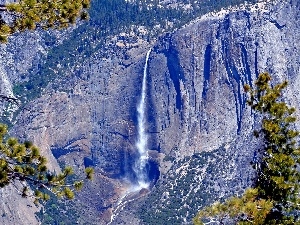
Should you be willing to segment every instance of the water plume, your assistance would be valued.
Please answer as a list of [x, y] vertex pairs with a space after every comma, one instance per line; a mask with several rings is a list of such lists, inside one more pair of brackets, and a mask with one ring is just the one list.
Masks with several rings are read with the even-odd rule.
[[151, 52], [151, 48], [147, 53], [144, 67], [143, 76], [142, 88], [140, 101], [137, 107], [138, 121], [138, 138], [136, 144], [136, 146], [138, 150], [139, 156], [136, 162], [134, 170], [136, 174], [137, 178], [138, 186], [140, 189], [149, 187], [148, 170], [147, 172], [148, 154], [147, 143], [148, 139], [146, 131], [146, 93], [147, 89], [146, 87], [148, 63], [149, 57]]

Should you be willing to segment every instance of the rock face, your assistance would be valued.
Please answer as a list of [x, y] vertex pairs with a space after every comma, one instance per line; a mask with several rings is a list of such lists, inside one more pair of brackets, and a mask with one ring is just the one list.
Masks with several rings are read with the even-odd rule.
[[[136, 178], [132, 168], [136, 157], [137, 119], [136, 107], [140, 96], [146, 52], [152, 48], [148, 64], [147, 96], [148, 140], [149, 153], [152, 167], [150, 179], [156, 181], [159, 175], [157, 169], [159, 165], [160, 178], [150, 193], [127, 205], [111, 224], [125, 224], [130, 220], [134, 224], [190, 224], [195, 212], [200, 208], [216, 199], [221, 199], [236, 193], [241, 194], [246, 187], [251, 185], [253, 174], [250, 163], [254, 152], [261, 143], [252, 137], [252, 129], [259, 124], [259, 116], [252, 113], [246, 105], [246, 97], [243, 91], [243, 84], [252, 84], [260, 72], [268, 71], [273, 77], [274, 83], [289, 79], [290, 85], [284, 97], [293, 105], [300, 109], [299, 80], [299, 2], [294, 0], [287, 2], [262, 3], [247, 9], [234, 10], [205, 15], [173, 33], [163, 36], [154, 44], [141, 41], [135, 47], [117, 46], [108, 46], [110, 53], [105, 57], [97, 51], [75, 67], [51, 80], [39, 96], [30, 101], [18, 115], [10, 132], [23, 139], [31, 139], [40, 147], [49, 160], [51, 170], [59, 170], [58, 162], [66, 163], [76, 168], [79, 174], [85, 166], [95, 166], [97, 174], [95, 183], [88, 186], [79, 196], [79, 200], [88, 207], [95, 224], [107, 224], [110, 220], [110, 213], [129, 183], [134, 183]], [[18, 46], [22, 41], [22, 37], [13, 41], [1, 55], [0, 75], [2, 80], [11, 81], [2, 84], [1, 90], [12, 93], [12, 87], [37, 74], [43, 59], [49, 60], [50, 51], [43, 41], [30, 42], [23, 48], [14, 51], [9, 47]], [[20, 63], [22, 54], [31, 56], [24, 64]], [[14, 224], [6, 220], [5, 224]], [[31, 220], [34, 215], [27, 215]], [[31, 54], [27, 52], [30, 46]]]
[[10, 187], [4, 187], [6, 188], [1, 188], [0, 192], [0, 196], [2, 200], [2, 203], [0, 209], [1, 216], [0, 221], [0, 223], [5, 225], [8, 224], [23, 224], [34, 225], [39, 224], [37, 219], [34, 215], [35, 212], [39, 211], [39, 208], [34, 205], [32, 201], [27, 199], [21, 198], [19, 194], [14, 188]]
[[289, 103], [299, 108], [299, 77], [299, 44], [296, 40], [300, 39], [299, 28], [299, 12], [300, 6], [298, 1], [291, 1], [286, 3], [258, 4], [252, 8], [230, 12], [226, 11], [204, 16], [171, 35], [163, 37], [154, 48], [156, 54], [152, 55], [149, 65], [150, 71], [149, 111], [153, 114], [154, 121], [151, 120], [151, 130], [155, 128], [153, 138], [160, 149], [167, 157], [160, 163], [162, 175], [160, 179], [139, 212], [145, 222], [152, 224], [189, 224], [198, 209], [215, 200], [223, 199], [230, 195], [242, 193], [245, 187], [250, 186], [253, 178], [253, 171], [250, 164], [255, 151], [259, 146], [259, 140], [253, 139], [252, 134], [253, 128], [259, 125], [259, 116], [254, 114], [246, 105], [246, 97], [243, 90], [244, 83], [252, 85], [259, 73], [267, 71], [273, 76], [273, 82], [277, 83], [287, 79], [290, 85], [284, 96]]
[[[258, 9], [248, 10], [242, 10], [234, 12], [221, 12], [217, 14], [205, 16], [182, 29], [169, 37], [165, 37], [154, 47], [156, 54], [152, 56], [150, 67], [151, 81], [149, 81], [151, 88], [151, 95], [155, 116], [155, 126], [161, 134], [159, 142], [162, 149], [167, 153], [173, 147], [169, 145], [176, 143], [181, 151], [177, 151], [178, 156], [187, 156], [195, 152], [208, 151], [219, 148], [225, 143], [230, 143], [244, 132], [248, 132], [254, 122], [246, 107], [243, 85], [247, 83], [251, 85], [259, 73], [267, 71], [274, 76], [274, 83], [289, 79], [291, 84], [290, 91], [297, 91], [297, 77], [299, 70], [299, 45], [296, 41], [299, 36], [297, 20], [299, 7], [296, 2], [278, 4], [273, 6], [262, 6]], [[295, 96], [291, 92], [291, 97]]]

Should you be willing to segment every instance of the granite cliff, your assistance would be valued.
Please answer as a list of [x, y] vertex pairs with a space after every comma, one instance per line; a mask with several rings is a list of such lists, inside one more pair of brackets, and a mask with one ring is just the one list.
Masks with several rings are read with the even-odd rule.
[[[72, 30], [62, 33], [37, 32], [12, 38], [9, 44], [1, 47], [0, 60], [1, 94], [20, 97], [26, 104], [20, 109], [12, 105], [2, 113], [12, 125], [11, 133], [22, 139], [30, 139], [40, 146], [43, 152], [49, 160], [51, 170], [59, 170], [59, 165], [66, 164], [73, 166], [80, 175], [85, 166], [94, 166], [96, 171], [95, 182], [86, 186], [75, 202], [82, 211], [78, 218], [79, 224], [107, 224], [120, 198], [137, 178], [132, 168], [138, 153], [135, 146], [137, 136], [137, 114], [136, 109], [141, 91], [146, 52], [152, 48], [148, 63], [147, 93], [146, 97], [148, 146], [150, 159], [149, 177], [153, 187], [149, 193], [144, 193], [134, 201], [129, 201], [110, 224], [190, 224], [194, 213], [200, 208], [217, 199], [222, 199], [233, 194], [242, 193], [245, 188], [250, 185], [253, 174], [250, 164], [254, 151], [261, 143], [252, 137], [252, 130], [258, 125], [259, 119], [246, 105], [246, 97], [243, 91], [243, 85], [247, 83], [252, 84], [260, 72], [268, 71], [273, 77], [274, 83], [289, 79], [290, 85], [285, 97], [290, 104], [300, 108], [299, 89], [299, 13], [300, 3], [296, 0], [282, 2], [274, 1], [241, 8], [234, 8], [204, 15], [174, 32], [161, 36], [158, 40], [149, 42], [127, 34], [118, 35], [100, 49], [87, 56], [75, 57], [76, 63], [62, 72], [60, 62], [47, 63], [63, 43], [68, 41]], [[26, 224], [37, 224], [38, 220], [34, 215], [22, 210], [28, 203], [24, 202], [18, 206], [24, 215], [16, 216], [14, 212], [3, 207], [0, 208], [5, 214], [1, 219], [3, 224], [15, 224], [23, 218], [27, 220]], [[42, 79], [44, 68], [55, 72], [46, 76], [47, 83], [39, 89], [39, 94], [35, 94], [36, 86], [21, 85], [29, 81]], [[1, 193], [4, 199], [12, 198], [12, 194]], [[49, 40], [54, 42], [53, 46], [49, 47]], [[26, 90], [32, 94], [25, 96]]]
[[149, 65], [152, 78], [150, 82], [152, 106], [155, 114], [155, 126], [158, 132], [154, 134], [156, 143], [159, 143], [160, 149], [166, 156], [160, 164], [161, 178], [144, 203], [144, 207], [139, 210], [141, 217], [150, 224], [189, 224], [197, 208], [202, 207], [216, 200], [223, 199], [233, 194], [240, 194], [247, 186], [251, 185], [252, 169], [250, 164], [253, 159], [254, 151], [259, 147], [259, 140], [253, 139], [252, 132], [259, 122], [259, 117], [252, 112], [246, 105], [246, 97], [243, 90], [243, 85], [247, 83], [252, 85], [258, 74], [266, 71], [272, 74], [274, 84], [288, 79], [290, 84], [285, 96], [287, 101], [298, 108], [299, 104], [298, 94], [299, 78], [299, 45], [297, 41], [299, 37], [299, 2], [295, 1], [268, 4], [258, 4], [250, 9], [231, 11], [222, 11], [218, 13], [202, 17], [169, 36], [162, 38], [154, 48], [156, 52]]

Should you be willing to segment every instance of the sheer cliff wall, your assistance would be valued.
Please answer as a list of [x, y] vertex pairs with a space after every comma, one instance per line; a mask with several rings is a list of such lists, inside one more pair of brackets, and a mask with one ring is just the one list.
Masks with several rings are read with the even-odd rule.
[[259, 147], [261, 142], [252, 135], [254, 128], [259, 126], [260, 117], [250, 110], [246, 103], [246, 96], [243, 89], [244, 84], [253, 85], [259, 73], [268, 72], [272, 75], [272, 82], [277, 83], [288, 79], [289, 85], [284, 95], [286, 101], [297, 108], [297, 115], [299, 115], [299, 41], [299, 13], [300, 5], [298, 1], [287, 1], [283, 2], [260, 3], [252, 7], [238, 10], [224, 11], [204, 16], [172, 34], [165, 36], [155, 45], [151, 60], [149, 64], [151, 81], [148, 82], [151, 89], [149, 108], [155, 119], [151, 124], [155, 143], [152, 148], [158, 148], [166, 157], [160, 162], [161, 178], [140, 209], [139, 214], [144, 221], [149, 224], [190, 224], [193, 216], [198, 209], [216, 200], [221, 200], [233, 194], [241, 194], [246, 187], [251, 186], [254, 174], [251, 164], [255, 152]]

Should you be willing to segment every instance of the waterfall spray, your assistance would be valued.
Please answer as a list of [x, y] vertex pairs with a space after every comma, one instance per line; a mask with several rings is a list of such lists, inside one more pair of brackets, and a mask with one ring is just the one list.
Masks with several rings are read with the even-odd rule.
[[151, 48], [147, 53], [144, 68], [143, 75], [142, 90], [141, 97], [138, 107], [137, 105], [138, 121], [138, 140], [136, 144], [139, 153], [139, 157], [137, 161], [134, 169], [136, 173], [138, 183], [138, 187], [139, 189], [143, 188], [147, 188], [149, 187], [149, 183], [147, 171], [146, 167], [148, 160], [147, 139], [147, 135], [145, 130], [146, 122], [146, 117], [145, 113], [146, 107], [145, 103], [146, 95], [146, 87], [147, 73], [149, 56], [151, 51]]

